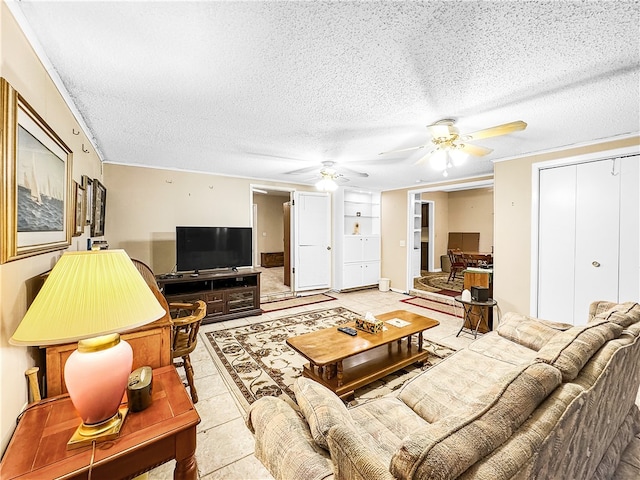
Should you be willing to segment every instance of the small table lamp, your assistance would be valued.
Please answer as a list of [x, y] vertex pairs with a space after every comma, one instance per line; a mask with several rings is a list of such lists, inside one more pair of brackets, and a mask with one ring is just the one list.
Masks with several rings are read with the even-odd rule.
[[41, 346], [78, 342], [78, 349], [71, 354], [65, 365], [65, 382], [71, 399], [83, 422], [68, 444], [68, 449], [117, 437], [126, 413], [126, 408], [119, 409], [131, 370], [133, 355], [128, 343], [120, 339], [119, 332], [142, 326], [160, 318], [166, 313], [124, 250], [66, 252], [56, 264], [10, 340], [12, 345]]

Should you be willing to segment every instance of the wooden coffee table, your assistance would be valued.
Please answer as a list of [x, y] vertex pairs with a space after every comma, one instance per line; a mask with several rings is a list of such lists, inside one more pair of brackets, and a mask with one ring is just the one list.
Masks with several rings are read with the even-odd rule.
[[[287, 339], [287, 344], [310, 361], [304, 366], [303, 375], [325, 385], [343, 399], [351, 398], [355, 390], [406, 366], [418, 362], [423, 362], [429, 354], [423, 348], [423, 331], [438, 325], [438, 321], [403, 310], [398, 310], [375, 316], [379, 319], [385, 321], [386, 330], [375, 334], [357, 330], [357, 336], [350, 336], [337, 330], [337, 327], [327, 328]], [[408, 322], [407, 326], [397, 327], [386, 322], [395, 318]], [[418, 347], [411, 345], [411, 339], [414, 334], [418, 334]], [[351, 321], [343, 325], [355, 328], [355, 322]]]

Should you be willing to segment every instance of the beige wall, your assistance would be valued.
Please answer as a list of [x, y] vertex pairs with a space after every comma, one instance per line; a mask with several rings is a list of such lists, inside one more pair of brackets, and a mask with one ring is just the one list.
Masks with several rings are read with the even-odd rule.
[[260, 258], [260, 253], [267, 252], [282, 252], [284, 249], [284, 233], [283, 210], [283, 203], [289, 201], [288, 196], [279, 196], [271, 194], [266, 195], [262, 194], [254, 194], [253, 199], [254, 203], [257, 207], [257, 243], [258, 261]]
[[531, 310], [530, 300], [531, 290], [532, 178], [532, 164], [540, 162], [571, 157], [595, 152], [599, 152], [636, 145], [640, 145], [640, 137], [633, 138], [568, 149], [561, 151], [531, 156], [494, 164], [495, 214], [494, 245], [495, 249], [494, 262], [494, 296], [498, 302], [502, 312], [514, 311], [524, 314], [529, 314]]
[[[100, 161], [74, 117], [15, 21], [6, 4], [2, 2], [0, 6], [0, 73], [27, 101], [73, 151], [73, 179], [79, 183], [83, 174], [92, 178], [101, 178]], [[52, 268], [62, 251], [53, 253], [43, 254], [0, 265], [0, 451], [4, 451], [15, 427], [17, 416], [28, 400], [28, 390], [24, 372], [28, 368], [39, 362], [40, 353], [38, 348], [9, 346], [8, 341], [26, 312], [29, 294], [28, 285], [31, 279]], [[85, 249], [88, 232], [88, 227], [83, 236], [73, 238], [71, 250]], [[83, 153], [81, 148], [83, 143], [91, 152]], [[71, 130], [80, 131], [80, 135], [74, 135]]]
[[[251, 185], [257, 183], [250, 179], [198, 173], [156, 169], [104, 163], [104, 183], [107, 191], [105, 237], [111, 248], [122, 248], [132, 257], [147, 263], [157, 273], [170, 272], [175, 266], [175, 227], [179, 225], [202, 226], [251, 226], [252, 204]], [[313, 191], [313, 187], [260, 181], [260, 185]], [[282, 242], [282, 233], [278, 237]], [[275, 233], [271, 237], [278, 238]]]
[[490, 252], [493, 245], [494, 231], [494, 202], [493, 187], [485, 188], [450, 192], [448, 197], [449, 201], [449, 232], [480, 232], [479, 247], [479, 252]]

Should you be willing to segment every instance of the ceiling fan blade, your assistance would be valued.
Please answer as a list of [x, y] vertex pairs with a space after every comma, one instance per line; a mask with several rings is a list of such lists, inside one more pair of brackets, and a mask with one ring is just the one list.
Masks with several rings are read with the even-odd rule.
[[290, 174], [294, 175], [303, 174], [311, 172], [315, 170], [319, 170], [319, 166], [317, 165], [313, 165], [315, 166], [307, 167], [287, 172], [284, 173], [286, 174]]
[[385, 154], [403, 152], [413, 150], [415, 150], [423, 148], [429, 144], [424, 144], [424, 145], [402, 149], [396, 150], [387, 151], [379, 153], [379, 155], [383, 155]]
[[366, 177], [370, 176], [369, 175], [368, 173], [362, 172], [357, 171], [342, 165], [338, 165], [337, 168], [338, 171], [342, 171], [346, 173], [351, 176]]
[[468, 144], [463, 144], [459, 145], [459, 149], [464, 152], [470, 155], [475, 156], [483, 156], [488, 154], [492, 152], [493, 150], [489, 148], [475, 145]]
[[516, 131], [524, 130], [528, 125], [522, 121], [516, 121], [481, 130], [468, 134], [464, 134], [462, 137], [465, 141], [470, 140], [475, 140], [498, 136], [509, 134]]
[[429, 159], [429, 158], [437, 149], [434, 148], [429, 151], [423, 156], [416, 161], [413, 165], [418, 165], [423, 163]]

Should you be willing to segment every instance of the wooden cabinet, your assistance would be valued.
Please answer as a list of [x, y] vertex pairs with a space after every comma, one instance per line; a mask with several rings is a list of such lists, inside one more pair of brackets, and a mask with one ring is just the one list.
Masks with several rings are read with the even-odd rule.
[[260, 308], [260, 272], [252, 269], [247, 271], [232, 272], [202, 273], [195, 277], [188, 275], [180, 277], [172, 277], [158, 276], [157, 281], [165, 297], [169, 303], [176, 302], [191, 302], [195, 300], [203, 300], [207, 306], [207, 314], [203, 320], [204, 324], [252, 315], [259, 315], [263, 312]]
[[[464, 270], [464, 289], [471, 290], [472, 286], [486, 287], [489, 288], [489, 297], [493, 298], [492, 270], [482, 271]], [[478, 330], [480, 332], [485, 333], [493, 329], [493, 308], [487, 307], [474, 306], [469, 308], [471, 308], [474, 315], [479, 315], [479, 309], [484, 309], [483, 321], [480, 324]]]
[[284, 266], [284, 251], [282, 252], [261, 252], [261, 267], [267, 268]]
[[[130, 331], [121, 334], [121, 338], [129, 343], [133, 351], [133, 363], [132, 370], [145, 366], [157, 368], [171, 364], [171, 322], [168, 316], [157, 321]], [[64, 365], [71, 354], [77, 347], [77, 342], [68, 344], [45, 347], [46, 365], [46, 397], [59, 395], [67, 392], [64, 380]]]

